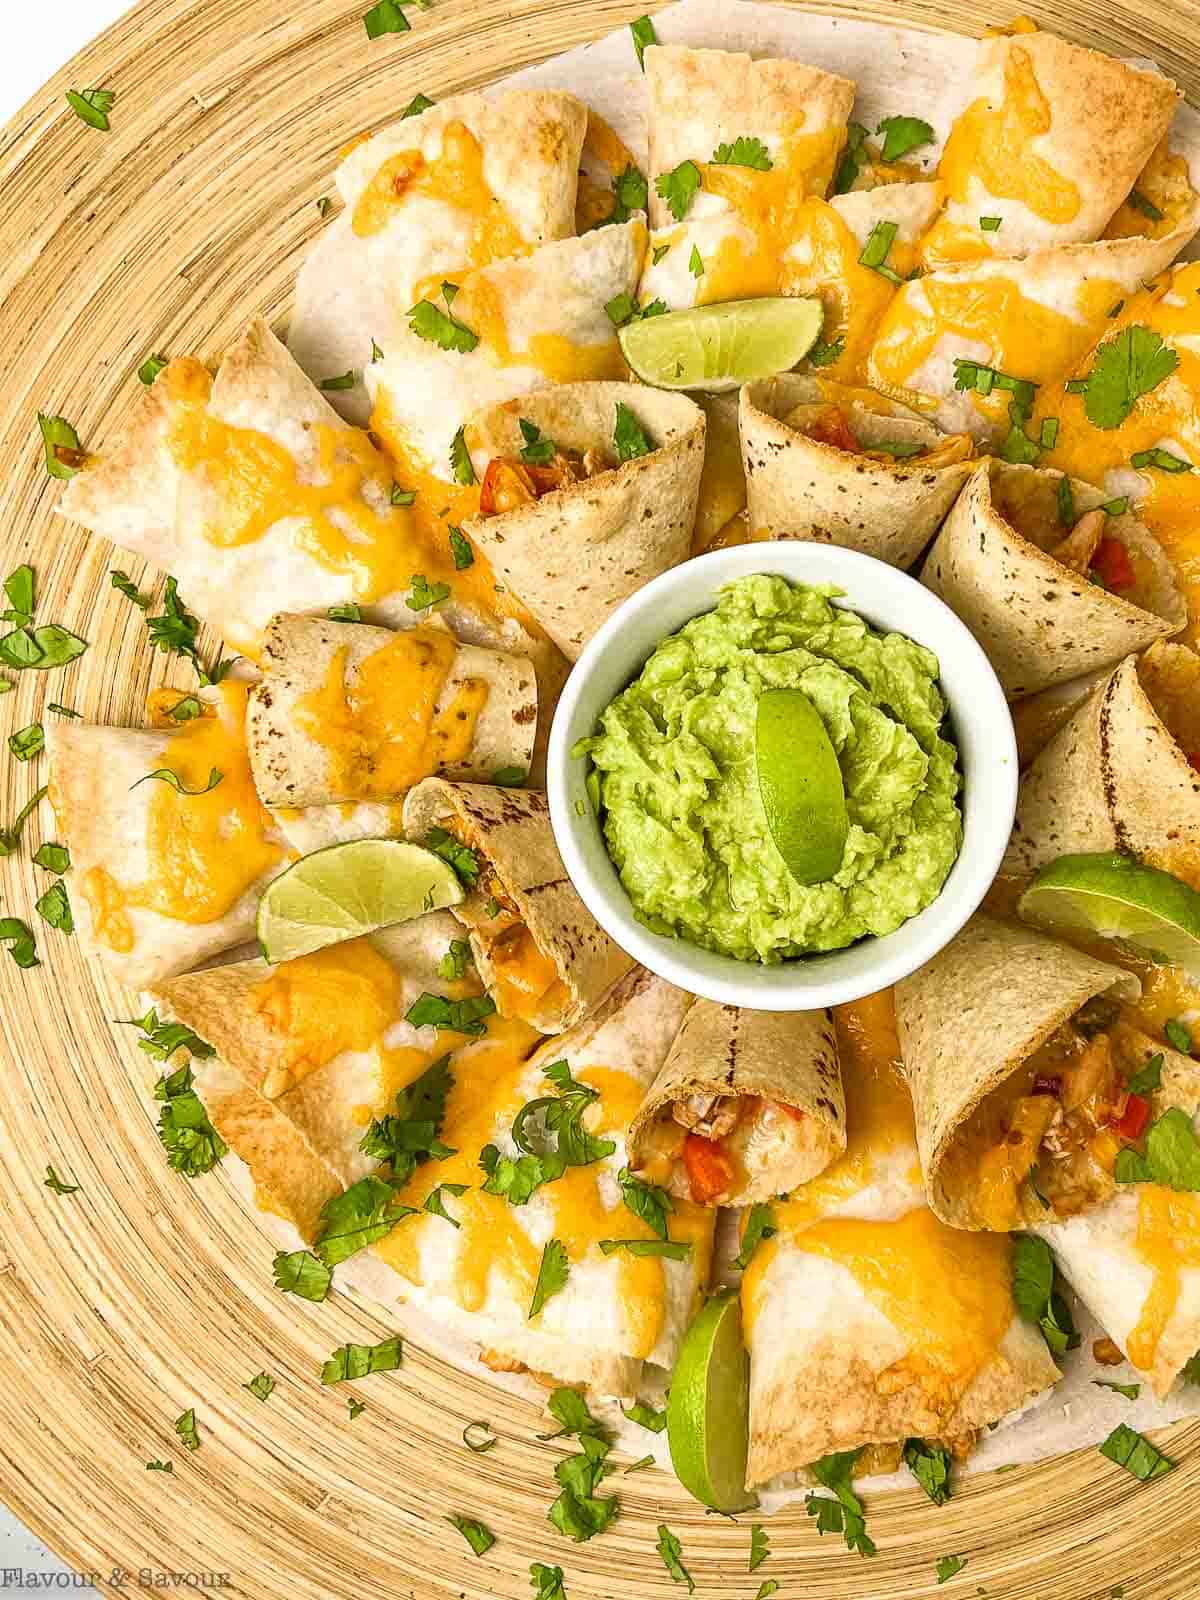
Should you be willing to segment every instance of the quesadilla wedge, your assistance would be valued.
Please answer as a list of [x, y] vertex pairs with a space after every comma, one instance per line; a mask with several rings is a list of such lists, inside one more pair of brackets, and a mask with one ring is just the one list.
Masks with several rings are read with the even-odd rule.
[[650, 211], [656, 257], [642, 281], [642, 301], [662, 300], [669, 308], [787, 293], [785, 257], [797, 233], [797, 216], [809, 196], [823, 197], [833, 178], [855, 92], [850, 80], [791, 60], [666, 45], [647, 49], [644, 60], [649, 104]]
[[63, 841], [71, 852], [73, 910], [82, 942], [123, 982], [136, 987], [192, 967], [252, 937], [259, 896], [268, 881], [287, 864], [290, 855], [255, 790], [245, 743], [247, 684], [227, 678], [201, 700], [178, 691], [165, 697], [172, 705], [188, 699], [191, 719], [176, 723], [165, 713], [160, 727], [143, 730], [94, 726], [71, 720], [54, 721], [46, 727], [50, 796]]
[[517, 396], [556, 384], [623, 378], [626, 370], [614, 325], [605, 306], [635, 291], [646, 246], [646, 229], [640, 213], [629, 221], [593, 230], [582, 237], [544, 244], [531, 254], [472, 270], [447, 290], [432, 285], [411, 325], [398, 328], [365, 373], [373, 405], [371, 427], [398, 465], [401, 480], [419, 485], [424, 479], [471, 484], [472, 477], [454, 442], [469, 417]]
[[1050, 1387], [1060, 1376], [1038, 1328], [1019, 1316], [1012, 1294], [1011, 1240], [1002, 1235], [964, 1233], [946, 1226], [927, 1208], [917, 1156], [910, 1099], [900, 1069], [891, 991], [834, 1010], [847, 1102], [847, 1150], [819, 1176], [770, 1208], [775, 1233], [758, 1244], [744, 1272], [741, 1292], [744, 1330], [751, 1361], [749, 1487], [798, 1471], [832, 1452], [865, 1450], [857, 1465], [860, 1472], [894, 1470], [909, 1438], [941, 1443], [961, 1457], [980, 1433]]
[[1030, 766], [1021, 783], [1016, 819], [1002, 871], [1023, 879], [1063, 854], [1120, 851], [1200, 887], [1200, 660], [1191, 649], [1160, 641], [1139, 657], [1129, 656], [1101, 682]]
[[933, 536], [973, 468], [974, 445], [969, 435], [944, 436], [913, 411], [870, 391], [847, 388], [822, 378], [786, 375], [741, 390], [740, 420], [750, 528], [777, 537], [791, 537], [845, 545], [900, 567], [910, 566]]
[[408, 630], [392, 631], [360, 624], [284, 614], [272, 618], [265, 633], [263, 663], [266, 676], [250, 693], [246, 732], [258, 795], [269, 806], [304, 807], [331, 803], [398, 801], [419, 781], [434, 774], [489, 783], [500, 772], [528, 774], [537, 726], [537, 683], [528, 660], [462, 643], [435, 617]]
[[[1126, 196], [1169, 125], [1181, 95], [1170, 79], [1039, 31], [982, 39], [975, 74], [976, 96], [952, 127], [937, 173], [948, 189], [945, 213], [924, 244], [923, 257], [929, 266], [991, 254], [1021, 256], [1040, 246], [1097, 239]], [[998, 216], [1000, 224], [986, 234], [978, 223], [981, 216]]]
[[578, 1023], [633, 964], [592, 918], [569, 880], [555, 844], [544, 792], [452, 783], [432, 777], [417, 785], [404, 801], [404, 832], [415, 841], [442, 845], [446, 838], [467, 850], [457, 869], [470, 891], [454, 913], [468, 929], [478, 968], [502, 1015], [521, 1018], [544, 1034], [558, 1034]]
[[[1050, 470], [986, 460], [979, 464], [948, 516], [922, 567], [921, 581], [957, 613], [985, 650], [1009, 698], [1014, 700], [1116, 662], [1126, 654], [1179, 631], [1186, 625], [1186, 607], [1170, 564], [1156, 540], [1136, 518], [1106, 504], [1101, 491], [1076, 480], [1067, 480]], [[1104, 586], [1102, 574], [1121, 570], [1121, 588]]]
[[689, 555], [704, 455], [705, 416], [688, 398], [627, 383], [564, 384], [505, 404], [471, 420], [466, 435], [481, 488], [480, 515], [463, 525], [465, 534], [485, 551], [492, 565], [543, 626], [570, 661], [577, 659], [585, 643], [624, 599]]
[[1200, 225], [1200, 205], [1173, 231], [1159, 240], [1136, 237], [1095, 243], [1048, 246], [1017, 260], [996, 259], [938, 269], [905, 283], [894, 296], [880, 322], [866, 362], [866, 382], [924, 409], [945, 432], [968, 431], [1003, 452], [1006, 460], [1027, 461], [1054, 442], [1025, 428], [1038, 390], [1062, 377], [1108, 326], [1115, 309], [1145, 281], [1166, 268]]
[[465, 272], [504, 258], [525, 255], [542, 243], [572, 235], [578, 171], [587, 118], [586, 108], [571, 95], [545, 90], [510, 90], [494, 97], [466, 94], [452, 97], [353, 144], [338, 169], [337, 184], [346, 210], [323, 235], [301, 268], [289, 337], [291, 352], [316, 383], [351, 369], [357, 380], [352, 388], [336, 391], [336, 408], [349, 419], [365, 425], [370, 407], [360, 379], [374, 341], [384, 348], [426, 286], [460, 280]]
[[331, 605], [359, 604], [366, 620], [405, 627], [415, 621], [433, 583], [445, 579], [449, 613], [458, 628], [487, 643], [523, 644], [529, 638], [481, 560], [458, 570], [444, 521], [410, 491], [399, 493], [393, 466], [364, 431], [346, 425], [260, 319], [227, 352], [215, 378], [190, 356], [174, 360], [139, 397], [121, 434], [70, 481], [61, 503], [62, 513], [176, 575], [189, 604], [244, 653], [256, 655], [268, 620], [279, 610], [324, 613]]
[[1007, 1231], [1073, 1216], [1112, 1197], [1120, 1153], [1142, 1133], [1150, 1101], [1139, 1075], [1154, 1054], [1173, 1060], [1174, 1052], [1151, 1036], [1136, 1006], [1142, 988], [1137, 976], [1057, 942], [1030, 928], [977, 915], [936, 958], [897, 987], [897, 1009], [903, 1054], [916, 1108], [918, 1138], [932, 1208], [955, 1227]]
[[746, 1205], [784, 1194], [815, 1177], [845, 1150], [845, 1104], [832, 1021], [827, 1011], [782, 1013], [747, 1010], [697, 999], [685, 1016], [662, 1070], [651, 1086], [629, 1132], [630, 1162], [639, 1175], [676, 1196], [703, 1205]]

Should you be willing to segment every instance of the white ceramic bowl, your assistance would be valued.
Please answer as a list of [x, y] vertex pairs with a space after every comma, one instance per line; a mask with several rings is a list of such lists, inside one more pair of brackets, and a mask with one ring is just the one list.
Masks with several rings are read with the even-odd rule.
[[[810, 1010], [848, 1001], [888, 986], [922, 966], [952, 938], [977, 908], [1000, 866], [1015, 815], [1018, 765], [1013, 723], [1002, 689], [979, 644], [945, 604], [908, 575], [876, 559], [832, 545], [781, 540], [703, 554], [660, 576], [623, 604], [591, 640], [571, 672], [557, 709], [549, 742], [547, 788], [555, 836], [568, 873], [587, 907], [614, 940], [647, 968], [687, 991], [723, 1003], [765, 1010]], [[736, 578], [764, 572], [798, 582], [835, 585], [845, 592], [838, 602], [885, 631], [899, 631], [935, 651], [963, 772], [964, 847], [936, 901], [888, 936], [867, 938], [846, 949], [768, 965], [732, 959], [678, 939], [659, 936], [640, 924], [612, 863], [584, 788], [588, 763], [569, 754], [577, 739], [595, 733], [601, 712], [640, 670], [657, 645], [694, 617], [715, 607], [721, 586]]]

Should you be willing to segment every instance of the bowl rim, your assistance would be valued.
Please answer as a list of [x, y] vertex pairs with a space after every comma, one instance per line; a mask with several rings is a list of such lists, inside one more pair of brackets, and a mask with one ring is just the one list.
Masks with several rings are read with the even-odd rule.
[[[590, 913], [619, 947], [652, 972], [693, 995], [749, 1009], [802, 1012], [848, 1002], [888, 987], [919, 969], [950, 942], [978, 908], [1000, 868], [1015, 817], [1019, 774], [1015, 728], [1001, 685], [978, 640], [947, 604], [910, 574], [866, 554], [833, 544], [791, 540], [753, 543], [700, 554], [657, 576], [620, 604], [589, 641], [572, 667], [554, 715], [548, 744], [546, 784], [553, 832], [568, 876]], [[653, 650], [691, 619], [712, 609], [712, 601], [681, 607], [681, 595], [695, 590], [710, 595], [735, 578], [761, 574], [809, 584], [834, 584], [844, 591], [832, 601], [885, 631], [900, 631], [920, 644], [931, 618], [945, 637], [938, 647], [939, 679], [952, 721], [963, 781], [959, 799], [964, 823], [963, 845], [935, 900], [889, 935], [871, 936], [844, 949], [771, 964], [746, 962], [653, 932], [637, 920], [589, 804], [578, 814], [585, 768], [570, 752], [576, 740], [593, 730], [578, 725], [582, 705], [601, 671], [620, 680], [597, 708], [597, 713], [639, 673]], [[902, 629], [873, 619], [871, 583], [913, 601], [915, 627]], [[648, 649], [631, 653], [621, 640], [656, 609], [667, 612]], [[875, 960], [845, 959], [866, 949], [879, 954]], [[971, 771], [967, 771], [964, 743], [975, 746]], [[989, 793], [982, 802], [971, 798], [986, 783]], [[971, 693], [954, 688], [966, 679]], [[953, 656], [947, 672], [947, 639]]]

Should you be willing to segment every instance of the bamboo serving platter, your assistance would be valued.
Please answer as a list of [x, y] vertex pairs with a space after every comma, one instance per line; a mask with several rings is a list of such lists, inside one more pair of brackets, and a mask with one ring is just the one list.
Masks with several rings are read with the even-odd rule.
[[[1194, 1600], [1200, 1592], [1200, 1420], [1160, 1439], [1178, 1470], [1146, 1489], [1089, 1450], [1022, 1471], [967, 1479], [941, 1511], [917, 1491], [871, 1497], [868, 1522], [880, 1555], [867, 1562], [817, 1534], [800, 1506], [769, 1521], [770, 1559], [749, 1574], [749, 1522], [706, 1515], [662, 1472], [613, 1478], [623, 1509], [610, 1533], [579, 1547], [545, 1523], [559, 1451], [534, 1439], [546, 1424], [533, 1408], [409, 1342], [401, 1370], [353, 1386], [368, 1409], [350, 1423], [345, 1388], [320, 1388], [319, 1363], [343, 1341], [376, 1342], [394, 1330], [345, 1294], [313, 1307], [271, 1287], [272, 1246], [221, 1171], [192, 1184], [168, 1171], [155, 1132], [154, 1067], [109, 1020], [133, 1015], [132, 1002], [35, 916], [32, 903], [50, 881], [28, 858], [54, 825], [44, 806], [19, 854], [0, 864], [0, 910], [36, 927], [42, 967], [26, 973], [0, 955], [0, 1498], [74, 1568], [111, 1593], [154, 1585], [158, 1573], [253, 1600], [528, 1600], [530, 1561], [563, 1566], [570, 1600], [645, 1600], [679, 1593], [655, 1551], [656, 1524], [670, 1524], [702, 1596], [749, 1600], [773, 1577], [782, 1600], [1109, 1600]], [[43, 471], [36, 412], [69, 416], [87, 443], [112, 429], [148, 352], [216, 354], [254, 313], [285, 321], [297, 266], [322, 224], [314, 201], [329, 190], [339, 148], [356, 132], [388, 123], [419, 89], [437, 97], [478, 85], [620, 26], [646, 8], [616, 0], [437, 0], [406, 35], [369, 42], [360, 20], [369, 0], [146, 0], [66, 68], [0, 132], [0, 573], [29, 560], [37, 571], [40, 620], [62, 621], [92, 642], [85, 657], [45, 681], [30, 671], [0, 703], [0, 737], [38, 718], [51, 698], [98, 722], [137, 723], [151, 684], [190, 681], [190, 669], [149, 651], [139, 615], [109, 584], [113, 553], [52, 514], [57, 491]], [[1094, 0], [1046, 8], [1039, 19], [1067, 36], [1118, 54], [1152, 56], [1200, 101], [1200, 0]], [[976, 33], [1016, 7], [959, 0], [823, 4], [820, 11]], [[64, 91], [99, 85], [118, 91], [109, 135], [86, 130], [64, 106]], [[42, 762], [0, 761], [0, 821], [8, 823], [45, 777]], [[443, 1519], [453, 1511], [483, 1519], [498, 1542], [478, 1560]], [[462, 1447], [464, 1426], [487, 1417], [501, 1440], [486, 1456]], [[194, 1406], [203, 1447], [180, 1450], [173, 1420]], [[961, 1575], [939, 1588], [934, 1563], [951, 1552], [970, 1558]], [[47, 1163], [81, 1192], [60, 1199], [43, 1186]], [[265, 1369], [277, 1382], [265, 1405], [242, 1386]], [[145, 1471], [153, 1458], [174, 1461], [173, 1475]]]

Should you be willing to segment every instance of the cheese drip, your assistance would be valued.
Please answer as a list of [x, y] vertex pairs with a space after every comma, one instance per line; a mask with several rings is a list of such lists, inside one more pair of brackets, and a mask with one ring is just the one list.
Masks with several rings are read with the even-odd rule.
[[1154, 1366], [1159, 1346], [1177, 1308], [1182, 1288], [1182, 1276], [1186, 1269], [1200, 1269], [1200, 1195], [1178, 1192], [1151, 1183], [1138, 1186], [1138, 1227], [1136, 1239], [1137, 1252], [1151, 1269], [1154, 1276], [1137, 1324], [1128, 1339], [1127, 1352], [1132, 1365], [1143, 1371], [1150, 1371]]
[[114, 952], [127, 953], [135, 947], [135, 930], [129, 911], [139, 908], [185, 924], [205, 924], [222, 918], [284, 855], [271, 835], [271, 822], [255, 791], [245, 741], [245, 720], [248, 685], [228, 679], [218, 686], [216, 704], [199, 717], [181, 725], [165, 747], [159, 765], [175, 774], [184, 790], [204, 790], [214, 768], [223, 775], [215, 787], [203, 793], [181, 793], [165, 780], [150, 780], [151, 797], [145, 837], [147, 871], [141, 883], [121, 883], [105, 867], [92, 867], [82, 876], [81, 889], [90, 907], [95, 937]]

